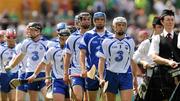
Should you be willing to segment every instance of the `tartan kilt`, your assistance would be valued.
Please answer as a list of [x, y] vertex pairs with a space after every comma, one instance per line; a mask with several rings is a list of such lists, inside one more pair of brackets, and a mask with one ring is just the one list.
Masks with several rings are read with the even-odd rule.
[[168, 71], [170, 70], [170, 67], [166, 66], [156, 66], [158, 67], [154, 67], [152, 76], [149, 82], [149, 83], [146, 95], [145, 96], [145, 101], [161, 101], [165, 99], [169, 99], [174, 90], [176, 86], [174, 80], [173, 76], [172, 78]]

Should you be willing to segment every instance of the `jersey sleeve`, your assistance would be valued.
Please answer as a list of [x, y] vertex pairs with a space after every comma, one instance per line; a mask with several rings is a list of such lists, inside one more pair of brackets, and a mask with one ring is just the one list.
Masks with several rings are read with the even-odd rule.
[[130, 53], [130, 57], [133, 58], [133, 56], [135, 49], [135, 43], [132, 37], [130, 40], [130, 49], [131, 47]]
[[85, 33], [80, 42], [79, 49], [87, 49], [89, 38], [90, 40], [90, 34], [89, 33]]
[[52, 63], [51, 62], [52, 59], [53, 61], [52, 57], [52, 53], [54, 49], [53, 48], [53, 47], [49, 49], [48, 50], [45, 54], [42, 60], [42, 62], [44, 62], [46, 64]]
[[[0, 46], [0, 63], [1, 65], [0, 66], [2, 66], [3, 62], [2, 64], [2, 56], [3, 54], [2, 53], [4, 49], [4, 47], [2, 46]], [[2, 68], [3, 67], [1, 67], [1, 68]]]
[[102, 43], [100, 47], [100, 48], [96, 54], [96, 56], [100, 58], [101, 57], [106, 59], [108, 57], [107, 53], [109, 44], [108, 46], [108, 40], [106, 38]]
[[31, 40], [25, 39], [22, 43], [21, 49], [21, 53], [22, 53], [26, 54], [28, 45], [31, 43], [29, 41]]
[[74, 45], [73, 37], [70, 36], [67, 40], [66, 40], [64, 53], [72, 54], [73, 50], [73, 43]]

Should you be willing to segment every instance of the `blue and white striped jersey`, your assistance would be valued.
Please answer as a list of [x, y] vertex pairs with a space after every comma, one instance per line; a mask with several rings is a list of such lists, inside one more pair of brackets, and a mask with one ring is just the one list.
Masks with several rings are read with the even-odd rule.
[[22, 44], [21, 52], [27, 55], [27, 65], [26, 72], [34, 72], [34, 71], [38, 64], [42, 59], [44, 55], [47, 50], [47, 45], [48, 41], [42, 38], [39, 39], [41, 40], [36, 41], [36, 42], [29, 38], [27, 39], [25, 39]]
[[71, 60], [72, 58], [71, 65], [71, 74], [77, 74], [81, 73], [80, 65], [79, 56], [80, 51], [79, 48], [80, 42], [83, 36], [82, 36], [78, 30], [76, 32], [72, 33], [69, 37], [66, 42], [65, 49], [65, 53], [67, 53], [71, 54]]
[[52, 77], [56, 79], [58, 79], [63, 78], [63, 74], [64, 74], [63, 70], [64, 70], [63, 64], [63, 60], [64, 52], [62, 48], [61, 49], [60, 45], [58, 46], [49, 48], [44, 57], [42, 61], [43, 62], [46, 64], [47, 64], [51, 63], [52, 65]]
[[85, 49], [86, 51], [86, 55], [87, 59], [86, 60], [87, 64], [86, 62], [86, 67], [90, 69], [94, 64], [96, 67], [97, 68], [98, 67], [98, 63], [99, 59], [96, 55], [96, 53], [100, 48], [101, 44], [104, 39], [108, 37], [112, 37], [113, 35], [113, 34], [105, 29], [105, 31], [103, 33], [99, 34], [96, 32], [95, 28], [91, 30], [86, 32], [83, 37], [80, 43], [80, 44], [79, 48], [81, 49]]
[[118, 39], [114, 37], [112, 38], [106, 38], [102, 43], [101, 49], [98, 51], [97, 55], [98, 57], [102, 57], [106, 59], [107, 65], [107, 70], [109, 70], [116, 73], [124, 73], [131, 72], [130, 66], [131, 64], [131, 60], [134, 52], [135, 44], [134, 40], [130, 37], [126, 37], [122, 39]]
[[[4, 68], [6, 65], [7, 67], [15, 54], [16, 56], [16, 53], [15, 48], [8, 48], [8, 46], [6, 45], [2, 46], [0, 46], [0, 73], [6, 73], [6, 72]], [[18, 70], [18, 66], [17, 66], [11, 70], [12, 73], [16, 73]]]

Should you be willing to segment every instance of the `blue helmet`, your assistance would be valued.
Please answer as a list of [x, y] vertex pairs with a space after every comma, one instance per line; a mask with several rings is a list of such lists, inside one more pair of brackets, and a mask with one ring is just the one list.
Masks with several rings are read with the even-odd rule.
[[95, 19], [100, 17], [104, 17], [105, 21], [106, 19], [106, 14], [102, 12], [96, 12], [95, 14], [94, 12], [93, 20], [95, 20]]
[[60, 23], [59, 22], [56, 26], [56, 30], [58, 34], [60, 31], [60, 30], [68, 28], [67, 27], [67, 23], [63, 22]]

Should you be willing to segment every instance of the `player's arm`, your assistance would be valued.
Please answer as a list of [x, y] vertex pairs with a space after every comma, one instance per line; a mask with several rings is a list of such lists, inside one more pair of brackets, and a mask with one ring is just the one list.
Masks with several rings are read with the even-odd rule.
[[133, 61], [135, 60], [131, 59], [131, 66], [133, 77], [133, 81], [134, 85], [133, 83], [136, 93], [138, 90], [136, 89], [138, 89], [137, 76], [138, 72], [137, 74], [138, 70], [137, 72], [138, 68], [138, 65]]
[[69, 71], [68, 73], [71, 62], [71, 55], [73, 51], [72, 51], [74, 47], [73, 48], [74, 43], [75, 45], [73, 37], [70, 36], [66, 41], [65, 46], [65, 51], [64, 49], [65, 53], [63, 58], [64, 62], [63, 60], [64, 70], [64, 78], [63, 78], [66, 83], [68, 83], [69, 79]]
[[85, 65], [85, 63], [86, 51], [85, 49], [80, 49], [80, 62], [81, 68], [82, 70], [86, 70]]
[[136, 93], [138, 90], [137, 89], [138, 85], [137, 80], [138, 69], [139, 67], [138, 66], [132, 58], [133, 58], [134, 51], [135, 47], [135, 43], [133, 39], [132, 40], [131, 42], [130, 40], [131, 44], [130, 42], [131, 47], [130, 58], [131, 56], [130, 64], [131, 62], [130, 66], [131, 64], [130, 68], [131, 66], [133, 77], [133, 83]]
[[106, 62], [105, 58], [101, 57], [99, 59], [98, 68], [99, 78], [102, 79], [103, 79], [104, 70], [105, 64], [105, 60]]
[[106, 60], [106, 58], [108, 57], [107, 54], [106, 50], [107, 52], [107, 48], [109, 45], [108, 43], [107, 45], [106, 38], [102, 43], [100, 48], [96, 54], [97, 57], [99, 57], [98, 66], [98, 72], [100, 80], [100, 84], [101, 86], [105, 83], [104, 76], [104, 71]]
[[137, 65], [133, 59], [131, 59], [131, 64], [133, 76], [136, 77], [138, 73], [137, 72], [138, 65]]
[[69, 77], [67, 76], [69, 76], [68, 71], [70, 66], [71, 54], [67, 53], [66, 53], [64, 57], [64, 81], [67, 82]]
[[79, 54], [80, 58], [79, 57], [80, 61], [80, 65], [81, 71], [83, 77], [87, 77], [86, 64], [85, 65], [86, 61], [85, 63], [86, 57], [86, 53], [88, 52], [87, 48], [88, 49], [87, 45], [88, 45], [90, 37], [89, 38], [88, 34], [85, 33], [81, 41], [80, 42], [79, 48], [80, 50], [80, 56]]
[[22, 53], [20, 53], [14, 58], [13, 59], [12, 63], [11, 61], [9, 65], [5, 67], [5, 70], [8, 71], [12, 69], [22, 61], [25, 55], [25, 54], [21, 52]]
[[[50, 77], [51, 76], [52, 64], [50, 63], [46, 65], [45, 69], [46, 77]], [[49, 79], [47, 79], [45, 80], [46, 86], [49, 86], [51, 84], [51, 80]]]
[[51, 76], [52, 64], [51, 65], [50, 63], [46, 65], [45, 68], [46, 77], [50, 77]]
[[80, 49], [80, 64], [82, 72], [82, 76], [85, 77], [86, 77], [86, 73], [87, 73], [85, 65], [85, 64], [86, 50], [84, 49]]

